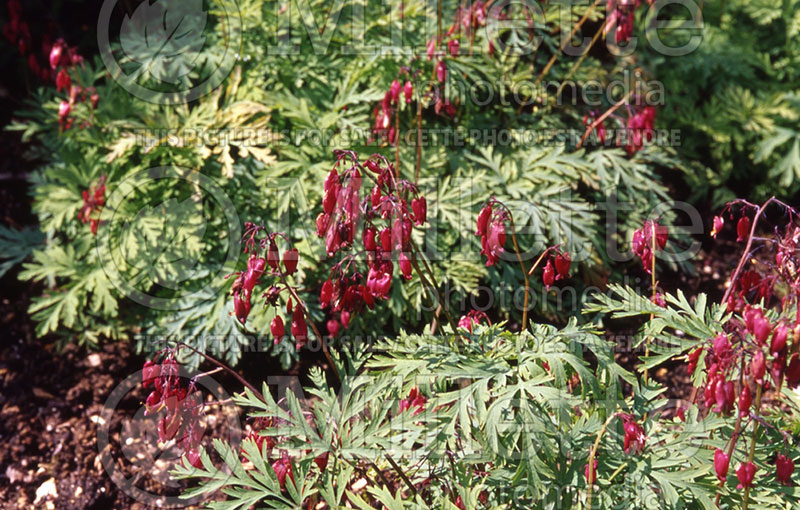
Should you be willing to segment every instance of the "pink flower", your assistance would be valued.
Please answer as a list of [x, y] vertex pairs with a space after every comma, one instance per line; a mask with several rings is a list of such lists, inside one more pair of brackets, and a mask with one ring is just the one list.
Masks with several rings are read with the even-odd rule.
[[637, 455], [643, 451], [646, 439], [643, 427], [630, 416], [625, 415], [623, 418], [624, 440], [623, 450], [627, 453]]
[[327, 321], [326, 325], [328, 332], [330, 336], [334, 337], [338, 334], [340, 327], [340, 323], [335, 319], [331, 319]]
[[71, 87], [71, 79], [69, 75], [66, 70], [62, 68], [59, 72], [56, 77], [56, 82], [57, 92], [61, 92], [61, 90], [69, 90]]
[[301, 306], [299, 304], [294, 309], [291, 324], [291, 332], [296, 344], [296, 348], [299, 349], [305, 345], [307, 341], [307, 335], [308, 329], [304, 314]]
[[763, 353], [759, 348], [753, 356], [750, 367], [751, 369], [751, 373], [755, 381], [759, 384], [763, 384], [763, 377], [766, 371], [765, 358]]
[[420, 197], [412, 200], [411, 204], [412, 210], [414, 217], [414, 221], [415, 225], [421, 225], [426, 222], [427, 212], [427, 203], [425, 197]]
[[436, 67], [436, 73], [437, 79], [440, 83], [445, 81], [447, 73], [446, 65], [443, 60], [438, 60]]
[[739, 397], [739, 409], [741, 417], [746, 417], [749, 413], [750, 408], [752, 403], [752, 397], [751, 392], [748, 385], [745, 383]]
[[412, 277], [412, 266], [411, 262], [409, 258], [404, 251], [399, 254], [399, 267], [402, 275], [405, 280], [410, 280]]
[[270, 331], [274, 338], [274, 344], [278, 344], [285, 335], [285, 326], [283, 320], [280, 316], [276, 315], [272, 320], [270, 326]]
[[571, 264], [571, 260], [570, 256], [568, 252], [563, 252], [558, 254], [555, 258], [556, 280], [561, 279], [568, 278]]
[[293, 468], [287, 453], [284, 450], [280, 459], [274, 462], [271, 467], [274, 471], [282, 491], [285, 490], [285, 485], [287, 476], [294, 484]]
[[737, 223], [737, 242], [741, 242], [747, 239], [749, 235], [750, 227], [750, 219], [746, 216], [742, 216]]
[[[451, 39], [448, 43], [448, 49], [451, 56], [455, 57], [458, 55], [459, 51], [460, 44], [458, 40], [456, 39]], [[442, 81], [444, 80], [439, 80]]]
[[413, 409], [413, 415], [415, 416], [423, 412], [427, 399], [424, 395], [422, 395], [417, 387], [413, 387], [410, 391], [408, 397], [400, 401], [399, 406], [399, 411], [402, 412], [408, 410]]
[[553, 284], [555, 280], [554, 270], [552, 262], [549, 258], [543, 272], [542, 278], [545, 286], [548, 291]]
[[729, 456], [721, 449], [717, 448], [715, 452], [714, 459], [714, 466], [717, 478], [723, 483], [726, 479], [729, 468]]
[[598, 461], [595, 457], [591, 470], [588, 462], [585, 467], [584, 472], [586, 478], [589, 483], [593, 483], [597, 478], [597, 473]]
[[413, 95], [413, 86], [411, 82], [407, 80], [403, 88], [403, 93], [407, 104], [411, 102]]
[[737, 488], [740, 489], [748, 488], [752, 487], [752, 483], [754, 478], [755, 473], [757, 469], [755, 465], [751, 462], [747, 462], [745, 463], [741, 463], [737, 469], [736, 474], [739, 481]]
[[779, 454], [776, 459], [776, 479], [782, 484], [788, 486], [792, 486], [791, 479], [794, 470], [794, 464], [792, 460], [783, 454]]
[[710, 235], [715, 238], [724, 226], [724, 219], [720, 216], [715, 216], [713, 220], [713, 227], [711, 231]]
[[293, 248], [284, 252], [283, 261], [287, 275], [291, 275], [295, 273], [297, 267], [299, 256], [298, 249]]

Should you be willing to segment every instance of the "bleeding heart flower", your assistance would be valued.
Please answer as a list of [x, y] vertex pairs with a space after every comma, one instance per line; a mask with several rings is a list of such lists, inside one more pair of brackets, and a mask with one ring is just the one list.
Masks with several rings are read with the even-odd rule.
[[432, 38], [429, 42], [427, 46], [427, 60], [431, 61], [433, 57], [436, 49], [436, 38]]
[[293, 275], [295, 272], [298, 264], [299, 254], [297, 249], [293, 248], [284, 252], [283, 258], [283, 262], [286, 270], [286, 275]]
[[710, 235], [715, 239], [724, 226], [724, 219], [720, 216], [715, 216], [713, 220], [713, 226]]
[[456, 39], [451, 39], [448, 43], [448, 49], [451, 56], [455, 57], [458, 55], [459, 51], [460, 44], [458, 40]]
[[291, 324], [291, 333], [295, 341], [297, 350], [301, 348], [306, 344], [308, 338], [307, 335], [308, 330], [303, 311], [301, 306], [299, 304], [294, 309]]
[[59, 106], [58, 113], [59, 121], [63, 123], [69, 115], [71, 111], [71, 105], [67, 100], [62, 100]]
[[402, 275], [405, 280], [410, 280], [412, 277], [412, 266], [411, 262], [409, 258], [404, 251], [399, 254], [399, 267]]
[[627, 453], [635, 455], [641, 453], [644, 448], [646, 438], [643, 427], [630, 416], [624, 415], [623, 419], [624, 439], [623, 450]]
[[413, 387], [410, 391], [408, 397], [400, 401], [399, 406], [399, 411], [402, 412], [406, 410], [412, 409], [414, 410], [413, 415], [415, 416], [423, 412], [426, 401], [427, 403], [427, 398], [423, 395], [421, 393], [417, 387]]
[[746, 417], [749, 413], [750, 408], [752, 403], [752, 397], [751, 392], [748, 385], [745, 383], [739, 397], [739, 409], [741, 417]]
[[792, 460], [783, 454], [779, 454], [776, 459], [776, 479], [782, 484], [788, 486], [792, 486], [791, 479], [794, 470], [794, 464]]
[[545, 287], [549, 291], [555, 280], [555, 274], [552, 262], [549, 258], [543, 272], [542, 276]]
[[729, 468], [729, 456], [721, 449], [717, 448], [715, 452], [714, 459], [714, 466], [717, 478], [722, 482], [726, 480]]
[[413, 95], [413, 86], [411, 82], [407, 80], [403, 88], [403, 93], [407, 104], [411, 102]]
[[765, 358], [763, 353], [759, 348], [753, 356], [750, 367], [751, 369], [751, 373], [755, 381], [759, 384], [763, 384], [763, 377], [766, 371]]
[[597, 474], [598, 460], [594, 459], [593, 465], [590, 470], [589, 462], [585, 465], [584, 473], [588, 483], [594, 483], [597, 478]]
[[61, 90], [69, 90], [71, 87], [71, 79], [69, 75], [66, 70], [62, 68], [59, 72], [56, 77], [56, 82], [57, 92], [61, 92]]
[[322, 308], [324, 308], [330, 305], [333, 299], [333, 295], [334, 289], [332, 282], [330, 280], [326, 280], [322, 285], [320, 293], [320, 304]]
[[563, 252], [558, 254], [555, 258], [555, 267], [557, 275], [556, 280], [560, 279], [564, 279], [569, 277], [569, 272], [571, 264], [571, 260], [570, 256], [568, 252]]
[[421, 225], [426, 222], [427, 210], [427, 205], [425, 197], [420, 197], [412, 200], [411, 205], [414, 216], [414, 221], [415, 225]]
[[786, 347], [787, 343], [788, 328], [784, 325], [780, 325], [774, 330], [770, 347], [770, 351], [774, 356], [778, 356]]
[[270, 331], [274, 338], [274, 343], [278, 344], [285, 335], [285, 326], [283, 320], [280, 316], [276, 315], [272, 320], [270, 326]]
[[741, 242], [747, 239], [750, 229], [750, 220], [747, 216], [743, 216], [738, 220], [737, 227], [737, 242]]
[[397, 104], [399, 97], [401, 89], [401, 84], [396, 78], [391, 84], [389, 92], [391, 97], [392, 104]]
[[340, 329], [340, 323], [335, 319], [331, 319], [327, 321], [326, 325], [328, 332], [330, 336], [335, 337], [338, 333]]
[[281, 458], [273, 463], [271, 466], [275, 473], [279, 484], [282, 490], [285, 490], [285, 484], [287, 476], [294, 484], [293, 468], [287, 453], [284, 451]]
[[754, 478], [755, 473], [757, 469], [755, 465], [751, 462], [747, 462], [745, 463], [741, 463], [737, 469], [736, 474], [739, 481], [737, 488], [740, 489], [748, 488], [752, 487], [752, 483]]
[[50, 52], [49, 57], [49, 62], [52, 69], [54, 70], [61, 64], [63, 55], [67, 47], [65, 41], [62, 39], [58, 39], [53, 45]]
[[438, 60], [436, 67], [436, 72], [437, 80], [441, 83], [445, 81], [447, 73], [447, 69], [446, 65], [443, 60]]

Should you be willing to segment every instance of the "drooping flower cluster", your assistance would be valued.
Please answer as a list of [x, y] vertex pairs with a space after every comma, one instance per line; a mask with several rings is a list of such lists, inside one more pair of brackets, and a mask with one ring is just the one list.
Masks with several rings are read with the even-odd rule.
[[645, 445], [646, 439], [645, 433], [643, 427], [630, 415], [624, 413], [621, 417], [623, 422], [624, 437], [623, 450], [627, 453], [634, 455], [640, 454], [643, 450]]
[[650, 274], [652, 270], [654, 250], [656, 252], [664, 248], [668, 240], [668, 231], [666, 227], [660, 225], [654, 220], [649, 220], [644, 222], [643, 226], [635, 231], [633, 235], [632, 246], [633, 253], [640, 258], [646, 272]]
[[509, 218], [509, 214], [508, 209], [501, 205], [496, 200], [492, 199], [482, 208], [477, 218], [477, 228], [475, 234], [481, 238], [481, 254], [487, 257], [486, 266], [491, 266], [497, 263], [501, 255], [504, 251], [504, 247], [506, 239], [506, 222]]
[[[320, 291], [320, 305], [335, 317], [328, 321], [328, 331], [334, 336], [339, 330], [339, 324], [347, 329], [352, 314], [361, 311], [364, 307], [373, 308], [375, 300], [388, 299], [396, 265], [403, 280], [410, 280], [413, 268], [411, 238], [413, 228], [427, 222], [427, 202], [414, 184], [396, 177], [393, 168], [383, 156], [373, 155], [362, 164], [355, 153], [350, 151], [336, 151], [337, 162], [325, 180], [323, 198], [323, 211], [317, 218], [317, 235], [324, 238], [329, 257], [346, 250], [351, 251], [334, 266]], [[365, 173], [373, 184], [369, 195], [362, 199], [360, 193]], [[363, 250], [355, 248], [356, 237], [361, 237]], [[360, 268], [358, 262], [366, 261], [366, 271]]]
[[627, 123], [626, 139], [627, 143], [625, 147], [626, 151], [632, 155], [641, 150], [645, 142], [652, 140], [654, 132], [654, 126], [656, 111], [653, 106], [647, 105], [640, 109], [630, 108]]
[[482, 322], [489, 322], [489, 319], [485, 312], [477, 310], [471, 310], [466, 314], [461, 317], [458, 322], [458, 327], [472, 333], [474, 327], [478, 325]]
[[98, 229], [100, 212], [104, 205], [106, 188], [105, 187], [106, 176], [101, 176], [96, 182], [92, 183], [89, 189], [82, 192], [83, 205], [79, 211], [78, 215], [78, 219], [85, 223], [89, 222], [91, 232], [96, 235]]
[[204, 408], [200, 392], [196, 388], [194, 379], [188, 382], [180, 374], [180, 370], [172, 352], [169, 352], [161, 362], [149, 361], [145, 362], [142, 372], [143, 388], [153, 388], [145, 401], [145, 416], [160, 415], [157, 427], [159, 441], [163, 443], [172, 440], [183, 450], [189, 463], [196, 467], [201, 467], [201, 460], [198, 448], [205, 431], [200, 419]]
[[415, 385], [410, 391], [407, 397], [399, 402], [398, 408], [399, 412], [407, 411], [407, 410], [411, 411], [413, 416], [423, 413], [427, 399]]
[[571, 265], [571, 258], [568, 252], [563, 252], [557, 249], [553, 249], [557, 254], [553, 257], [548, 256], [546, 265], [543, 271], [543, 282], [547, 290], [558, 280], [569, 278], [569, 273]]
[[[594, 126], [593, 130], [597, 137], [597, 141], [602, 145], [605, 143], [607, 134], [606, 128], [604, 122], [606, 121], [600, 121]], [[583, 120], [584, 126], [588, 128], [590, 126], [595, 123], [596, 112], [591, 112], [587, 115], [584, 115]]]
[[[263, 294], [267, 304], [280, 310], [278, 302], [282, 293], [287, 293], [285, 311], [290, 317], [290, 331], [295, 343], [295, 348], [299, 349], [306, 345], [308, 338], [308, 330], [305, 307], [286, 278], [296, 273], [299, 257], [298, 250], [291, 246], [289, 238], [283, 233], [267, 232], [265, 228], [246, 221], [243, 239], [245, 253], [250, 253], [246, 270], [234, 273], [236, 277], [231, 289], [234, 306], [233, 313], [241, 324], [245, 324], [252, 308], [251, 298], [255, 287], [261, 283], [261, 278], [265, 275], [272, 277], [274, 281]], [[285, 327], [283, 319], [279, 313], [271, 321], [270, 331], [277, 346], [285, 337]], [[281, 255], [278, 246], [279, 241], [290, 245]], [[293, 298], [299, 302], [294, 303]]]
[[[403, 85], [399, 79], [393, 80], [389, 89], [385, 93], [382, 101], [380, 105], [375, 107], [373, 111], [374, 121], [373, 130], [373, 134], [390, 145], [395, 145], [397, 142], [397, 136], [396, 129], [394, 124], [395, 116], [400, 110], [404, 104], [410, 104], [413, 97], [414, 88], [411, 79], [413, 79], [409, 70], [404, 69], [402, 74], [408, 74]], [[401, 91], [404, 100], [405, 101], [401, 101]]]

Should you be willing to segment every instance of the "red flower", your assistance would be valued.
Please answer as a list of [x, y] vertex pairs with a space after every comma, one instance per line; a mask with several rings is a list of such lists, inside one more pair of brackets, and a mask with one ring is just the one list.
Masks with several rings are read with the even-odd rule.
[[286, 271], [286, 275], [291, 275], [295, 273], [298, 264], [299, 254], [297, 249], [293, 248], [284, 252], [283, 261]]
[[399, 97], [401, 89], [401, 84], [396, 78], [391, 84], [389, 92], [392, 104], [397, 104]]
[[643, 427], [630, 416], [625, 415], [623, 418], [624, 440], [623, 450], [627, 453], [630, 453], [635, 455], [641, 453], [644, 448], [646, 438]]
[[570, 256], [568, 252], [563, 252], [558, 254], [555, 258], [556, 280], [568, 278], [571, 264], [571, 260]]
[[763, 377], [766, 371], [765, 358], [763, 353], [759, 348], [753, 356], [750, 367], [751, 369], [751, 373], [755, 381], [759, 384], [763, 384]]
[[415, 416], [423, 412], [427, 399], [424, 395], [422, 395], [417, 387], [412, 387], [407, 398], [401, 400], [399, 404], [399, 411], [402, 412], [407, 410], [414, 409], [413, 414]]
[[293, 468], [287, 452], [283, 451], [280, 459], [274, 462], [271, 466], [275, 473], [279, 484], [282, 490], [285, 490], [285, 484], [287, 476], [294, 484]]
[[340, 325], [338, 321], [334, 319], [331, 319], [327, 321], [326, 325], [328, 332], [330, 336], [334, 337], [338, 334], [340, 327]]
[[[648, 220], [644, 223], [642, 227], [634, 232], [632, 243], [632, 249], [635, 255], [639, 257], [647, 273], [651, 273], [652, 267], [653, 248], [660, 250], [664, 248], [668, 239], [668, 232], [665, 226], [660, 226], [657, 222]], [[655, 233], [655, 239], [652, 237]]]
[[420, 197], [412, 200], [411, 204], [412, 210], [414, 217], [414, 224], [419, 226], [426, 222], [427, 210], [427, 205], [425, 197]]
[[295, 340], [297, 349], [303, 348], [307, 341], [307, 334], [308, 330], [303, 311], [301, 306], [299, 304], [294, 309], [291, 324], [291, 333]]
[[410, 280], [412, 277], [412, 266], [411, 262], [409, 258], [404, 252], [399, 253], [399, 267], [402, 275], [405, 280]]
[[787, 343], [788, 328], [783, 325], [779, 325], [774, 331], [772, 338], [770, 347], [770, 351], [774, 356], [778, 356], [786, 347]]
[[752, 397], [751, 392], [748, 385], [745, 383], [739, 397], [739, 409], [741, 417], [746, 417], [749, 413], [750, 408], [752, 403]]
[[739, 481], [737, 488], [740, 489], [748, 488], [752, 487], [752, 483], [755, 473], [757, 469], [755, 465], [751, 462], [747, 462], [745, 463], [741, 463], [737, 469], [736, 474]]
[[62, 64], [64, 53], [67, 48], [65, 41], [62, 39], [58, 39], [53, 45], [49, 55], [49, 62], [52, 69], [55, 70], [58, 66]]
[[322, 308], [324, 308], [330, 305], [333, 299], [334, 288], [332, 283], [330, 280], [326, 280], [322, 285], [320, 293], [320, 304]]
[[436, 67], [436, 73], [437, 79], [440, 83], [445, 81], [447, 73], [446, 65], [443, 60], [438, 60]]
[[791, 459], [782, 454], [779, 454], [776, 459], [776, 478], [782, 485], [791, 486], [791, 477], [794, 471], [794, 464]]
[[473, 331], [473, 327], [479, 324], [483, 318], [488, 320], [485, 313], [477, 310], [472, 310], [460, 318], [458, 323], [458, 327], [466, 330], [471, 333]]
[[723, 483], [726, 479], [729, 468], [729, 456], [721, 449], [717, 448], [715, 452], [714, 459], [714, 466], [717, 478]]
[[407, 104], [411, 102], [413, 95], [413, 86], [411, 82], [407, 80], [403, 88], [403, 93]]
[[737, 241], [741, 242], [747, 239], [750, 229], [750, 220], [747, 216], [743, 216], [738, 220], [737, 227]]
[[543, 272], [542, 276], [544, 285], [548, 291], [553, 284], [555, 280], [554, 270], [552, 262], [549, 258]]
[[71, 86], [71, 79], [69, 75], [66, 70], [62, 68], [59, 72], [56, 77], [56, 82], [57, 92], [61, 92], [62, 89], [69, 90]]
[[588, 462], [585, 467], [584, 472], [586, 478], [589, 483], [593, 483], [597, 478], [597, 473], [598, 461], [595, 457], [591, 471]]
[[448, 43], [448, 48], [450, 55], [454, 57], [458, 55], [459, 51], [460, 44], [458, 40], [456, 39], [451, 39]]
[[384, 261], [383, 263], [377, 264], [370, 268], [368, 273], [366, 286], [372, 296], [376, 298], [388, 298], [388, 294], [391, 286], [393, 267], [390, 261]]
[[59, 106], [58, 112], [59, 120], [63, 125], [63, 123], [69, 115], [71, 111], [71, 104], [66, 100], [62, 100]]
[[285, 336], [285, 326], [282, 318], [277, 314], [272, 320], [270, 326], [270, 331], [274, 338], [274, 342], [275, 344], [279, 343], [281, 339]]

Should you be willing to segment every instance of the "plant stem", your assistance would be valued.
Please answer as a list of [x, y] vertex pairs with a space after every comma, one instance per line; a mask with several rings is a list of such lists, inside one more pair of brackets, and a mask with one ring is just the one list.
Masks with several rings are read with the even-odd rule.
[[[753, 427], [751, 443], [748, 458], [748, 463], [752, 463], [754, 458], [759, 424], [758, 420], [753, 420]], [[761, 404], [763, 393], [763, 385], [758, 385], [756, 392], [755, 405], [755, 414], [758, 415], [760, 411]], [[748, 510], [749, 500], [750, 487], [746, 487], [745, 490], [742, 503], [742, 510]]]
[[319, 331], [309, 313], [307, 308], [293, 287], [289, 285], [284, 274], [279, 271], [279, 276], [281, 281], [286, 287], [296, 302], [296, 306], [300, 306], [306, 321], [310, 326], [319, 340], [324, 354], [338, 380], [341, 382], [342, 378], [334, 361], [328, 349], [324, 338]]
[[176, 339], [176, 344], [180, 345], [189, 349], [205, 359], [221, 368], [236, 378], [241, 384], [249, 389], [263, 401], [266, 402], [266, 400], [262, 393], [235, 371], [222, 362], [182, 341]]
[[608, 110], [595, 120], [592, 124], [588, 126], [581, 138], [575, 149], [580, 149], [588, 136], [597, 126], [617, 109], [625, 103], [633, 93], [635, 90], [635, 86], [619, 101]]
[[560, 56], [563, 51], [570, 42], [573, 37], [595, 9], [602, 1], [598, 0], [589, 7], [583, 16], [570, 32], [569, 36], [564, 39], [558, 51], [552, 55], [550, 59], [539, 75], [534, 83], [534, 88], [538, 86]]
[[592, 493], [593, 485], [595, 481], [593, 476], [594, 470], [594, 464], [596, 453], [603, 435], [612, 421], [619, 415], [619, 412], [615, 412], [605, 421], [597, 435], [594, 443], [590, 451], [588, 462], [588, 472], [589, 476], [587, 478], [588, 484], [587, 491], [587, 501], [586, 508], [591, 510], [592, 506]]
[[721, 301], [723, 303], [727, 302], [729, 296], [739, 275], [750, 252], [756, 227], [762, 213], [769, 204], [776, 200], [774, 196], [773, 196], [762, 205], [757, 207], [752, 224], [745, 249], [732, 276], [728, 287], [725, 292]]
[[604, 20], [591, 41], [589, 45], [579, 58], [571, 68], [557, 90], [556, 94], [556, 98], [559, 97], [564, 87], [589, 54], [589, 52], [602, 34], [608, 20]]
[[[656, 250], [657, 246], [656, 237], [656, 224], [653, 220], [651, 227], [651, 266], [650, 270], [651, 276], [651, 302], [655, 303], [656, 293]], [[649, 357], [651, 338], [649, 334], [645, 340], [645, 363]], [[643, 375], [644, 384], [647, 385], [649, 372], [646, 366]], [[650, 321], [652, 322], [654, 318], [654, 314], [650, 313]]]
[[527, 316], [530, 290], [529, 279], [529, 274], [522, 259], [521, 252], [517, 241], [515, 225], [512, 214], [508, 215], [511, 227], [511, 235], [513, 244], [517, 257], [519, 263], [522, 270], [522, 274], [524, 279], [524, 284], [525, 288], [523, 309], [521, 331], [527, 330]]

